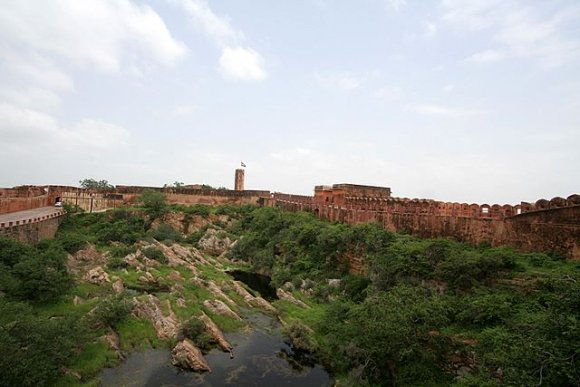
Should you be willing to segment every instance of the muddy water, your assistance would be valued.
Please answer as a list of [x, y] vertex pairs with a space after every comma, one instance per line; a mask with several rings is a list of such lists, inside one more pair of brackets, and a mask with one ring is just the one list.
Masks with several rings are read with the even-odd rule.
[[171, 365], [170, 351], [158, 349], [131, 354], [121, 366], [113, 369], [106, 369], [102, 374], [101, 381], [103, 386], [269, 386], [327, 386], [331, 384], [331, 380], [327, 372], [320, 365], [303, 365], [295, 358], [291, 348], [285, 343], [279, 324], [273, 317], [247, 310], [241, 310], [252, 329], [249, 331], [225, 334], [234, 347], [234, 358], [230, 359], [229, 354], [214, 349], [205, 356], [214, 372], [202, 374], [180, 371]]

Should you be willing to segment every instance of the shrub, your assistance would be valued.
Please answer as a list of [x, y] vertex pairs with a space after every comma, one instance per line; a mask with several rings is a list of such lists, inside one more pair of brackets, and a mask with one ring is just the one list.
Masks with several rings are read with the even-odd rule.
[[181, 234], [166, 223], [162, 223], [156, 228], [150, 231], [150, 235], [154, 238], [159, 241], [165, 241], [178, 242], [182, 240], [183, 238]]
[[211, 212], [211, 208], [209, 206], [201, 204], [194, 204], [196, 205], [186, 207], [182, 210], [187, 214], [194, 215], [198, 215], [204, 218], [208, 218]]
[[98, 326], [110, 326], [114, 328], [128, 316], [132, 308], [132, 304], [130, 300], [120, 294], [116, 296], [110, 296], [100, 301], [98, 305], [95, 308], [92, 314], [92, 322]]
[[147, 258], [155, 260], [163, 264], [167, 263], [168, 261], [167, 257], [164, 255], [162, 251], [157, 248], [153, 247], [148, 247], [142, 250], [143, 253]]
[[205, 325], [202, 321], [197, 318], [193, 317], [185, 322], [182, 327], [182, 332], [185, 337], [191, 340], [201, 349], [205, 351], [209, 350], [211, 347], [212, 339], [210, 335], [206, 331]]
[[110, 247], [110, 253], [112, 257], [124, 258], [126, 256], [132, 253], [136, 253], [136, 248], [132, 246], [128, 246], [123, 244], [115, 244]]
[[151, 219], [154, 219], [162, 216], [168, 211], [168, 207], [166, 203], [165, 195], [161, 192], [150, 189], [145, 189], [139, 197], [139, 201], [142, 202], [144, 208], [147, 213]]
[[54, 381], [61, 375], [62, 368], [75, 356], [75, 350], [82, 344], [84, 331], [78, 320], [72, 318], [56, 319], [45, 319], [39, 318], [31, 307], [23, 303], [9, 302], [0, 297], [0, 370], [0, 386], [38, 386], [53, 385]]
[[313, 337], [313, 331], [308, 327], [304, 324], [298, 320], [294, 320], [285, 328], [285, 332], [289, 337], [291, 341], [293, 346], [297, 349], [309, 352], [314, 352], [318, 349], [318, 345], [316, 341]]
[[85, 236], [77, 233], [71, 233], [65, 235], [59, 239], [60, 243], [64, 250], [71, 254], [73, 254], [82, 249], [86, 246], [87, 240]]
[[54, 302], [72, 286], [72, 279], [65, 268], [66, 253], [58, 243], [53, 241], [44, 241], [34, 247], [12, 240], [0, 238], [0, 279], [0, 289], [12, 298], [37, 302]]
[[107, 266], [112, 269], [121, 269], [129, 267], [129, 265], [125, 262], [124, 258], [119, 257], [115, 256], [111, 256], [108, 261]]

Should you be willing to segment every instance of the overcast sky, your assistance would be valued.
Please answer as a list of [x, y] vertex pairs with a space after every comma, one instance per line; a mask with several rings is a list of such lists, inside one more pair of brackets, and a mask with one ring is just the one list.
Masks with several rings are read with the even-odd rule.
[[483, 203], [512, 203], [567, 195], [580, 192], [580, 1], [452, 0], [432, 1], [392, 0], [151, 0], [3, 0], [0, 9], [0, 187], [46, 183], [76, 185], [83, 178], [107, 179], [112, 184], [159, 186], [177, 181], [233, 187], [234, 169], [246, 163], [246, 188], [312, 195], [314, 184], [356, 183], [391, 187], [394, 196]]

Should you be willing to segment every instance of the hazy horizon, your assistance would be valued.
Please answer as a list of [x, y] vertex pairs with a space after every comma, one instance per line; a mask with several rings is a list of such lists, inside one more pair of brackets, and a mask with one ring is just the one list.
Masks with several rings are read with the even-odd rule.
[[176, 181], [233, 188], [234, 171], [242, 161], [246, 164], [245, 188], [311, 195], [315, 185], [346, 183], [391, 187], [394, 196], [458, 202], [512, 204], [580, 193], [580, 5], [576, 1], [456, 0], [417, 2], [402, 0], [365, 0], [357, 2], [332, 2], [328, 0], [277, 2], [258, 0], [251, 3], [195, 0], [58, 0], [49, 2], [7, 1], [0, 10], [0, 186], [9, 187], [26, 184], [76, 185], [84, 178], [105, 179], [115, 185], [162, 186]]

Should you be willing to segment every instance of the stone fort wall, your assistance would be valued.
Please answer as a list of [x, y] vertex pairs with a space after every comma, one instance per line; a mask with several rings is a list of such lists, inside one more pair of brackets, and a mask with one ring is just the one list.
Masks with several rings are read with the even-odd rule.
[[374, 222], [391, 231], [411, 234], [424, 238], [449, 238], [473, 244], [488, 243], [493, 246], [510, 245], [522, 251], [556, 251], [571, 259], [580, 259], [580, 195], [572, 195], [567, 198], [541, 199], [532, 204], [524, 202], [518, 205], [500, 205], [452, 203], [421, 199], [390, 198], [345, 197], [342, 205], [332, 204], [315, 197], [274, 193], [267, 204], [291, 211], [308, 211], [323, 219], [353, 224], [368, 222]]
[[63, 210], [49, 215], [21, 220], [22, 221], [6, 222], [0, 223], [0, 235], [3, 236], [8, 237], [27, 243], [37, 243], [44, 239], [50, 239], [54, 237], [66, 211]]
[[[165, 188], [126, 186], [117, 186], [112, 193], [94, 192], [66, 186], [52, 186], [40, 187], [28, 186], [11, 189], [0, 189], [0, 214], [54, 205], [56, 199], [79, 207], [88, 212], [96, 212], [136, 203], [139, 195], [147, 188], [164, 192], [169, 203], [189, 205], [251, 204], [255, 205], [276, 206], [289, 211], [308, 211], [323, 219], [353, 224], [375, 221], [387, 230], [411, 234], [426, 238], [436, 238], [443, 237], [474, 244], [487, 243], [493, 246], [510, 245], [523, 251], [557, 251], [572, 259], [580, 259], [580, 195], [572, 195], [566, 198], [541, 199], [533, 203], [523, 202], [517, 205], [452, 203], [425, 199], [412, 199], [392, 197], [389, 188], [338, 184], [333, 186], [316, 186], [314, 196], [297, 195], [254, 190], [239, 191], [184, 188]], [[43, 231], [31, 225], [13, 225], [13, 232], [19, 237], [28, 234], [36, 241], [35, 233], [44, 235]], [[54, 235], [49, 225], [47, 233]]]

